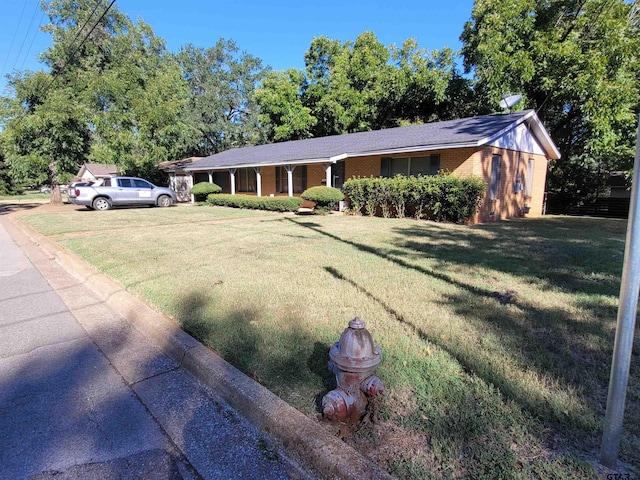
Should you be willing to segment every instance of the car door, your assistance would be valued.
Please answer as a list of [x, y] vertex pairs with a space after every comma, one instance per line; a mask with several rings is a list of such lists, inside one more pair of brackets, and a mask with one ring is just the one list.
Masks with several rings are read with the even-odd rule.
[[128, 178], [118, 178], [117, 181], [118, 185], [114, 192], [113, 199], [113, 203], [121, 205], [136, 203], [138, 197], [136, 189], [132, 179]]
[[144, 180], [140, 179], [132, 179], [132, 182], [136, 191], [137, 203], [154, 204], [153, 191], [154, 185]]

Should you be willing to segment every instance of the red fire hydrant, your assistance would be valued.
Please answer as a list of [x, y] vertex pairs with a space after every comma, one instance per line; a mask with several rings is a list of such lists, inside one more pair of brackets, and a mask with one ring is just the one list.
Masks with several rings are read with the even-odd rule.
[[328, 419], [348, 422], [354, 424], [358, 422], [364, 414], [368, 403], [368, 398], [378, 396], [384, 392], [384, 387], [381, 381], [374, 373], [382, 358], [382, 353], [380, 347], [374, 343], [371, 335], [365, 327], [364, 321], [357, 317], [349, 322], [348, 328], [344, 330], [338, 342], [332, 346], [329, 353], [330, 359], [328, 363], [330, 370], [335, 374], [338, 387], [324, 396], [322, 402], [323, 413]]

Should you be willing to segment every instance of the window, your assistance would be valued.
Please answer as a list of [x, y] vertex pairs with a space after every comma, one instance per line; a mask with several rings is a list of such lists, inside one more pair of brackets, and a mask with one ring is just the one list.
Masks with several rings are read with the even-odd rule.
[[132, 180], [127, 178], [123, 178], [118, 181], [120, 187], [128, 188], [132, 188], [134, 186], [131, 181]]
[[412, 157], [382, 158], [381, 167], [381, 176], [386, 177], [393, 177], [399, 174], [407, 176], [419, 176], [436, 175], [440, 169], [440, 155], [434, 154], [421, 157]]
[[236, 183], [236, 190], [239, 192], [255, 192], [257, 183], [256, 174], [254, 168], [244, 168], [237, 170], [235, 175]]
[[489, 189], [489, 196], [491, 200], [496, 200], [498, 197], [498, 192], [500, 172], [500, 155], [494, 154], [492, 158]]
[[535, 164], [534, 159], [529, 159], [527, 169], [526, 175], [525, 192], [525, 197], [532, 197], [532, 190], [533, 178], [534, 168]]
[[133, 179], [134, 184], [136, 188], [141, 188], [152, 189], [153, 187], [150, 183], [144, 180], [138, 179]]
[[[307, 168], [306, 164], [301, 166], [296, 166], [292, 173], [293, 189], [293, 193], [301, 194], [307, 189]], [[283, 167], [277, 167], [276, 176], [276, 191], [279, 193], [288, 193], [288, 177], [286, 169]]]

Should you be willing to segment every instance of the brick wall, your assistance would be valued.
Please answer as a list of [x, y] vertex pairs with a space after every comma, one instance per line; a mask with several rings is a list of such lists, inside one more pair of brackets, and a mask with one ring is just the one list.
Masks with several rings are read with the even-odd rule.
[[309, 164], [307, 167], [307, 188], [314, 186], [324, 185], [323, 180], [327, 179], [326, 178], [326, 174], [324, 168], [322, 164]]
[[[478, 213], [473, 220], [477, 222], [487, 222], [522, 216], [535, 217], [542, 214], [547, 166], [547, 159], [543, 156], [490, 147], [486, 147], [474, 154], [474, 164], [479, 171], [479, 175], [489, 186], [491, 178], [492, 159], [494, 155], [500, 155], [500, 173], [496, 199], [492, 200], [489, 196], [488, 188], [481, 202]], [[533, 179], [531, 189], [531, 197], [526, 197], [526, 191], [527, 171], [529, 159], [534, 159]], [[521, 188], [517, 192], [516, 185], [518, 179]], [[525, 214], [525, 204], [530, 210]]]

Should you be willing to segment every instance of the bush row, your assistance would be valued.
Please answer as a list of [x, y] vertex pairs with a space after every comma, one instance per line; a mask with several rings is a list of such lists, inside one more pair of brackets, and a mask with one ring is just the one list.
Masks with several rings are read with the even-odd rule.
[[462, 178], [447, 173], [434, 176], [408, 177], [401, 175], [390, 178], [353, 178], [346, 181], [342, 189], [350, 201], [352, 210], [358, 214], [365, 213], [370, 216], [381, 215], [387, 218], [393, 216], [400, 218], [407, 216], [413, 216], [418, 219], [424, 219], [462, 223], [471, 218], [475, 213], [486, 186], [480, 178], [473, 176]]
[[262, 197], [242, 195], [220, 194], [211, 194], [207, 196], [207, 203], [211, 205], [250, 209], [267, 210], [285, 212], [294, 212], [298, 210], [302, 203], [302, 199], [295, 197]]

